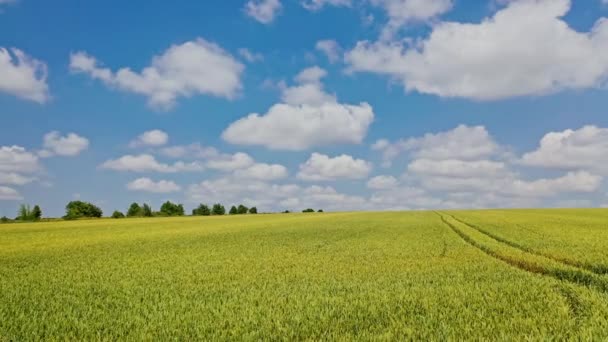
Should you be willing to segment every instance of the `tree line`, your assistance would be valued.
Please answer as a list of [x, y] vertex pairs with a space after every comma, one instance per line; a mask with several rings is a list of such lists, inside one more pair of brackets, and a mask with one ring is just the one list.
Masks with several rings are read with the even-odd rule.
[[[161, 206], [159, 210], [155, 211], [147, 204], [132, 203], [127, 210], [125, 215], [122, 211], [115, 210], [110, 217], [116, 219], [132, 217], [164, 217], [185, 216], [185, 210], [183, 204], [176, 204], [166, 200]], [[227, 213], [225, 206], [219, 203], [211, 205], [201, 204], [190, 212], [192, 216], [206, 216], [233, 215], [258, 214], [258, 210], [256, 206], [249, 208], [242, 204], [231, 206]], [[91, 203], [82, 201], [71, 201], [65, 206], [66, 213], [62, 218], [67, 220], [71, 220], [87, 218], [99, 218], [103, 217], [103, 211], [97, 206]], [[34, 222], [42, 220], [42, 211], [39, 205], [35, 205], [32, 209], [29, 205], [22, 204], [19, 209], [17, 215], [13, 221], [5, 216], [0, 218], [0, 223], [19, 222]], [[302, 211], [304, 213], [315, 213], [314, 209], [309, 208]], [[321, 213], [323, 210], [319, 209], [317, 212]], [[282, 213], [291, 213], [287, 210]]]

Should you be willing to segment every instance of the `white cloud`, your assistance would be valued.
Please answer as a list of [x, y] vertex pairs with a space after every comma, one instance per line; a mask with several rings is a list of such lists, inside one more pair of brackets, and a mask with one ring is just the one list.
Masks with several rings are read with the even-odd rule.
[[0, 200], [22, 200], [23, 198], [21, 194], [16, 190], [12, 188], [3, 186], [0, 186]]
[[520, 196], [543, 197], [555, 196], [560, 193], [590, 193], [598, 190], [602, 181], [602, 177], [583, 171], [577, 172], [570, 172], [561, 177], [550, 179], [541, 179], [533, 181], [514, 180], [498, 190], [503, 193]]
[[141, 172], [154, 172], [165, 173], [188, 172], [196, 172], [203, 171], [205, 168], [201, 163], [197, 162], [187, 163], [179, 161], [170, 165], [168, 164], [158, 162], [153, 155], [142, 154], [140, 155], [126, 155], [114, 160], [108, 160], [101, 165], [102, 168], [118, 171]]
[[10, 51], [5, 48], [0, 47], [0, 78], [0, 91], [23, 99], [41, 103], [47, 102], [50, 98], [47, 82], [47, 68], [46, 64], [27, 55], [21, 50], [14, 48], [10, 49]]
[[453, 7], [452, 0], [371, 0], [372, 4], [382, 7], [386, 11], [389, 21], [382, 34], [384, 38], [391, 38], [400, 27], [408, 23], [424, 21], [434, 18], [450, 10]]
[[25, 176], [18, 173], [12, 172], [0, 172], [0, 184], [17, 185], [24, 185], [32, 182], [36, 180], [36, 178]]
[[353, 4], [351, 0], [301, 0], [301, 5], [308, 10], [315, 11], [319, 10], [325, 6], [340, 6], [349, 7]]
[[454, 159], [437, 160], [425, 159], [416, 159], [409, 164], [408, 171], [419, 174], [423, 174], [426, 176], [453, 177], [483, 177], [489, 175], [495, 176], [507, 173], [507, 165], [502, 162], [487, 160], [466, 161]]
[[316, 43], [316, 49], [324, 53], [327, 57], [330, 62], [333, 63], [337, 62], [340, 58], [341, 52], [341, 48], [339, 44], [334, 40], [321, 40]]
[[342, 49], [338, 43], [334, 40], [327, 39], [329, 40], [319, 40], [315, 46], [316, 49], [324, 53], [330, 63], [335, 63], [341, 59]]
[[46, 134], [43, 139], [43, 150], [39, 152], [39, 155], [43, 157], [50, 157], [55, 155], [64, 156], [76, 156], [89, 147], [89, 140], [74, 133], [70, 133], [65, 136], [61, 136], [60, 132], [56, 131], [53, 131]]
[[316, 186], [302, 187], [295, 184], [273, 184], [257, 180], [247, 179], [230, 176], [212, 180], [206, 180], [196, 184], [192, 184], [185, 193], [191, 203], [223, 203], [227, 205], [242, 203], [249, 206], [257, 206], [260, 211], [283, 210], [287, 209], [297, 211], [307, 208], [314, 208], [328, 210], [353, 210], [366, 208], [366, 201], [363, 197], [349, 195], [337, 192], [334, 188]]
[[268, 181], [276, 180], [286, 178], [288, 175], [288, 171], [283, 165], [275, 164], [257, 163], [246, 168], [237, 170], [234, 172], [234, 176], [238, 178], [255, 179], [255, 180]]
[[282, 95], [284, 103], [274, 104], [265, 115], [255, 113], [234, 122], [223, 132], [222, 138], [230, 143], [246, 145], [261, 145], [271, 149], [280, 150], [304, 150], [314, 147], [336, 144], [358, 144], [362, 142], [374, 118], [373, 108], [368, 104], [350, 105], [338, 103], [335, 97], [324, 92], [320, 79], [325, 76], [325, 70], [315, 67], [303, 70], [296, 78], [297, 86], [285, 88]]
[[[600, 190], [603, 179], [600, 175], [586, 170], [566, 173], [560, 176], [536, 179], [522, 174], [515, 169], [519, 164], [508, 152], [509, 148], [498, 144], [483, 126], [471, 127], [461, 125], [452, 130], [399, 140], [396, 144], [382, 139], [374, 144], [373, 148], [384, 153], [389, 160], [405, 152], [409, 161], [407, 170], [398, 186], [392, 182], [384, 188], [382, 179], [377, 180], [378, 185], [369, 182], [369, 187], [378, 189], [371, 195], [370, 202], [375, 208], [408, 209], [453, 208], [533, 207], [564, 203], [565, 199], [582, 200], [571, 195], [584, 195], [594, 193]], [[597, 133], [583, 135], [597, 137]]]
[[147, 96], [149, 105], [157, 108], [168, 109], [175, 105], [177, 98], [182, 97], [190, 97], [201, 94], [232, 99], [242, 87], [240, 79], [244, 66], [218, 45], [200, 38], [180, 45], [173, 45], [162, 54], [153, 58], [150, 66], [146, 67], [139, 73], [125, 67], [113, 73], [109, 68], [100, 67], [96, 59], [83, 52], [71, 53], [70, 69], [74, 72], [86, 73], [94, 79], [98, 79], [108, 85], [122, 90]]
[[167, 157], [174, 158], [190, 158], [194, 159], [199, 158], [209, 158], [214, 157], [219, 155], [219, 152], [216, 148], [203, 146], [199, 143], [194, 143], [189, 145], [179, 145], [164, 147], [159, 150], [159, 153]]
[[161, 146], [167, 144], [169, 140], [169, 135], [165, 132], [161, 130], [156, 129], [154, 130], [146, 131], [140, 135], [134, 140], [129, 145], [134, 148], [142, 146]]
[[520, 161], [525, 165], [568, 170], [587, 170], [599, 173], [603, 175], [608, 175], [608, 135], [608, 129], [594, 126], [586, 126], [576, 130], [568, 129], [561, 132], [550, 132], [543, 137], [537, 150], [524, 154]]
[[238, 51], [241, 56], [247, 61], [250, 63], [253, 63], [263, 61], [264, 58], [262, 54], [258, 53], [255, 53], [246, 48], [240, 48]]
[[411, 151], [413, 156], [417, 158], [432, 159], [438, 159], [442, 160], [447, 159], [474, 160], [488, 157], [501, 151], [498, 145], [492, 138], [483, 126], [472, 126], [461, 125], [451, 130], [434, 134], [430, 133], [418, 138], [402, 139], [393, 143], [385, 139], [381, 139], [372, 145], [372, 149], [383, 152], [383, 161], [389, 165], [393, 159], [405, 152]]
[[367, 182], [367, 187], [370, 189], [376, 190], [380, 190], [391, 189], [397, 187], [399, 184], [399, 182], [395, 177], [391, 176], [384, 175], [380, 175], [372, 178]]
[[589, 32], [576, 32], [562, 18], [570, 9], [570, 0], [520, 0], [509, 2], [506, 8], [499, 10], [493, 17], [484, 19], [481, 23], [442, 22], [434, 26], [429, 38], [410, 45], [401, 41], [359, 42], [354, 49], [347, 54], [346, 59], [350, 66], [350, 70], [386, 74], [402, 82], [406, 90], [447, 97], [459, 97], [480, 100], [494, 100], [520, 96], [543, 95], [566, 89], [581, 89], [605, 86], [608, 72], [608, 20], [601, 18]]
[[155, 193], [168, 193], [180, 191], [181, 187], [172, 181], [162, 180], [156, 182], [148, 178], [139, 178], [127, 184], [127, 189], [134, 191], [139, 191]]
[[34, 173], [40, 170], [39, 159], [36, 155], [19, 146], [2, 146], [0, 149], [0, 172]]
[[239, 152], [234, 154], [225, 154], [215, 157], [207, 162], [206, 165], [208, 168], [223, 171], [233, 171], [251, 166], [255, 163], [254, 159], [246, 153]]
[[351, 156], [345, 154], [332, 158], [326, 155], [317, 153], [313, 153], [309, 159], [305, 163], [300, 165], [300, 170], [297, 176], [300, 179], [308, 181], [324, 181], [340, 179], [359, 179], [366, 178], [371, 171], [372, 167], [371, 163], [361, 159], [355, 159]]
[[266, 24], [272, 23], [280, 11], [282, 7], [280, 0], [249, 0], [246, 4], [244, 9], [246, 14], [261, 23]]

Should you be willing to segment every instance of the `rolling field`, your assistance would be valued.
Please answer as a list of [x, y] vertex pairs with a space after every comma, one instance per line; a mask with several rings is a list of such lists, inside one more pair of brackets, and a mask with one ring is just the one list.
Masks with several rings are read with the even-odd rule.
[[608, 210], [494, 210], [490, 211], [465, 211], [256, 215], [229, 217], [197, 217], [80, 221], [0, 225], [0, 340], [108, 340], [121, 339], [142, 340], [195, 339], [218, 340], [319, 340], [487, 339], [492, 340], [552, 339], [608, 340]]

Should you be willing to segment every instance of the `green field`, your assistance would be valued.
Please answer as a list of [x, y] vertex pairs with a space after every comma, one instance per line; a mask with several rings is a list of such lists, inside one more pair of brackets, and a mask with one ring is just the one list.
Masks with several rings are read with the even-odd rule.
[[486, 339], [495, 340], [550, 339], [608, 340], [608, 210], [496, 210], [492, 211], [466, 211], [257, 215], [230, 217], [197, 217], [79, 221], [0, 225], [0, 340], [112, 340], [117, 339], [178, 340], [294, 340], [317, 339], [404, 340]]

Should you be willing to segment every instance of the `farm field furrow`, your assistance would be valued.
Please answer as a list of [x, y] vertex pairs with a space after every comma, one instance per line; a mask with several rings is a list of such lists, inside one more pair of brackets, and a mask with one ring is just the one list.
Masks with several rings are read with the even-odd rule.
[[[608, 339], [608, 296], [604, 276], [511, 246], [463, 223], [472, 218], [485, 229], [479, 212], [408, 212], [259, 215], [232, 217], [196, 217], [81, 221], [0, 225], [0, 340], [143, 340], [317, 340], [321, 339], [340, 340], [469, 340]], [[492, 212], [488, 219], [501, 215], [506, 226], [512, 214], [517, 225], [527, 223], [517, 215], [528, 217], [559, 215], [563, 212], [546, 210], [532, 216], [520, 211]], [[581, 219], [567, 213], [562, 230], [580, 229]], [[509, 240], [522, 245], [531, 238], [510, 233]], [[597, 237], [606, 234], [596, 226]], [[508, 227], [502, 227], [499, 233], [507, 235]]]

